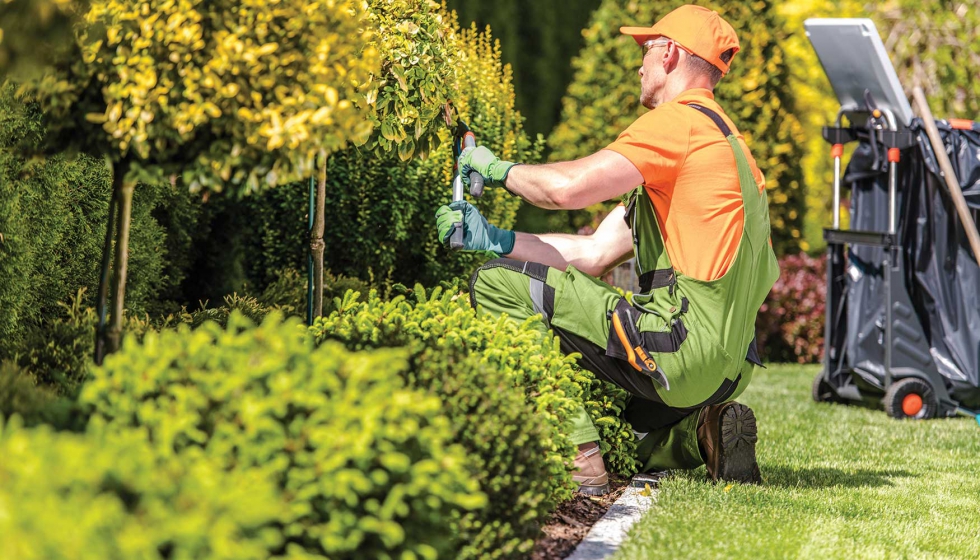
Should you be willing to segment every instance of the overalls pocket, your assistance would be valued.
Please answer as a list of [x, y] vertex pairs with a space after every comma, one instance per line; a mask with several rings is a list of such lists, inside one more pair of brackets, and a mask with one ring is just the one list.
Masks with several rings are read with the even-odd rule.
[[[678, 352], [687, 337], [687, 330], [681, 318], [669, 318], [670, 327], [667, 331], [665, 321], [663, 330], [649, 330], [641, 329], [644, 317], [648, 312], [642, 311], [629, 303], [626, 299], [622, 298], [617, 303], [615, 308], [607, 313], [610, 325], [606, 348], [606, 356], [627, 360], [634, 369], [649, 376], [665, 390], [670, 390], [670, 383], [662, 368], [656, 362], [654, 354]], [[659, 316], [646, 319], [655, 319]]]

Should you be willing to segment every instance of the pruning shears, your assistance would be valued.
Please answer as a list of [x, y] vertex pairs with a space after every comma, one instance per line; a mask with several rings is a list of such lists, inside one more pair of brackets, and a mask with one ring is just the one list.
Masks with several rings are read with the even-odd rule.
[[[461, 153], [464, 149], [476, 146], [475, 136], [466, 123], [459, 118], [451, 102], [447, 102], [444, 109], [444, 117], [447, 125], [453, 133], [453, 168], [454, 176], [452, 184], [452, 202], [464, 200], [463, 182], [460, 171], [458, 160]], [[484, 178], [476, 171], [470, 171], [469, 175], [470, 183], [469, 193], [476, 198], [482, 197], [484, 187]], [[464, 245], [463, 239], [464, 233], [462, 222], [453, 223], [453, 227], [450, 237], [450, 249], [459, 251]]]

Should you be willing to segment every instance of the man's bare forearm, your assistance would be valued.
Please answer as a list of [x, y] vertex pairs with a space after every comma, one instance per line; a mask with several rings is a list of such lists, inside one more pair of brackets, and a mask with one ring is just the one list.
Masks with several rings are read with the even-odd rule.
[[541, 263], [560, 270], [564, 270], [570, 265], [591, 274], [594, 267], [594, 252], [589, 250], [592, 245], [590, 236], [554, 233], [550, 234], [533, 234], [516, 232], [514, 250], [506, 257], [515, 259]]
[[631, 252], [613, 260], [606, 258], [595, 245], [590, 236], [567, 234], [532, 234], [516, 232], [515, 249], [506, 257], [518, 260], [536, 262], [564, 271], [570, 265], [587, 274], [599, 277], [615, 266], [628, 259], [632, 254]]
[[574, 161], [532, 165], [517, 165], [510, 169], [505, 186], [512, 192], [533, 205], [547, 209], [580, 209], [602, 201], [617, 198], [643, 182], [643, 177], [633, 164], [624, 156], [609, 150], [601, 150], [596, 153]]

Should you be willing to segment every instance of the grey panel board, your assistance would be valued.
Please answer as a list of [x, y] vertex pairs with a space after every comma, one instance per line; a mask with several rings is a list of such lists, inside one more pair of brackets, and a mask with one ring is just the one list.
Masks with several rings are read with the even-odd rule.
[[860, 18], [810, 18], [803, 23], [806, 33], [837, 96], [842, 109], [848, 114], [862, 113], [865, 106], [864, 91], [868, 89], [879, 108], [888, 109], [895, 117], [899, 128], [908, 126], [913, 117], [912, 109], [899, 81], [876, 28], [872, 20]]

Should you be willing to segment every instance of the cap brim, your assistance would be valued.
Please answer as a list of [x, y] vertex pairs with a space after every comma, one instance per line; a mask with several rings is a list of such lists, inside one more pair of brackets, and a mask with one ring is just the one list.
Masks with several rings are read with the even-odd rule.
[[652, 27], [620, 27], [620, 33], [632, 36], [637, 43], [642, 46], [642, 44], [650, 38], [660, 34], [654, 32]]

